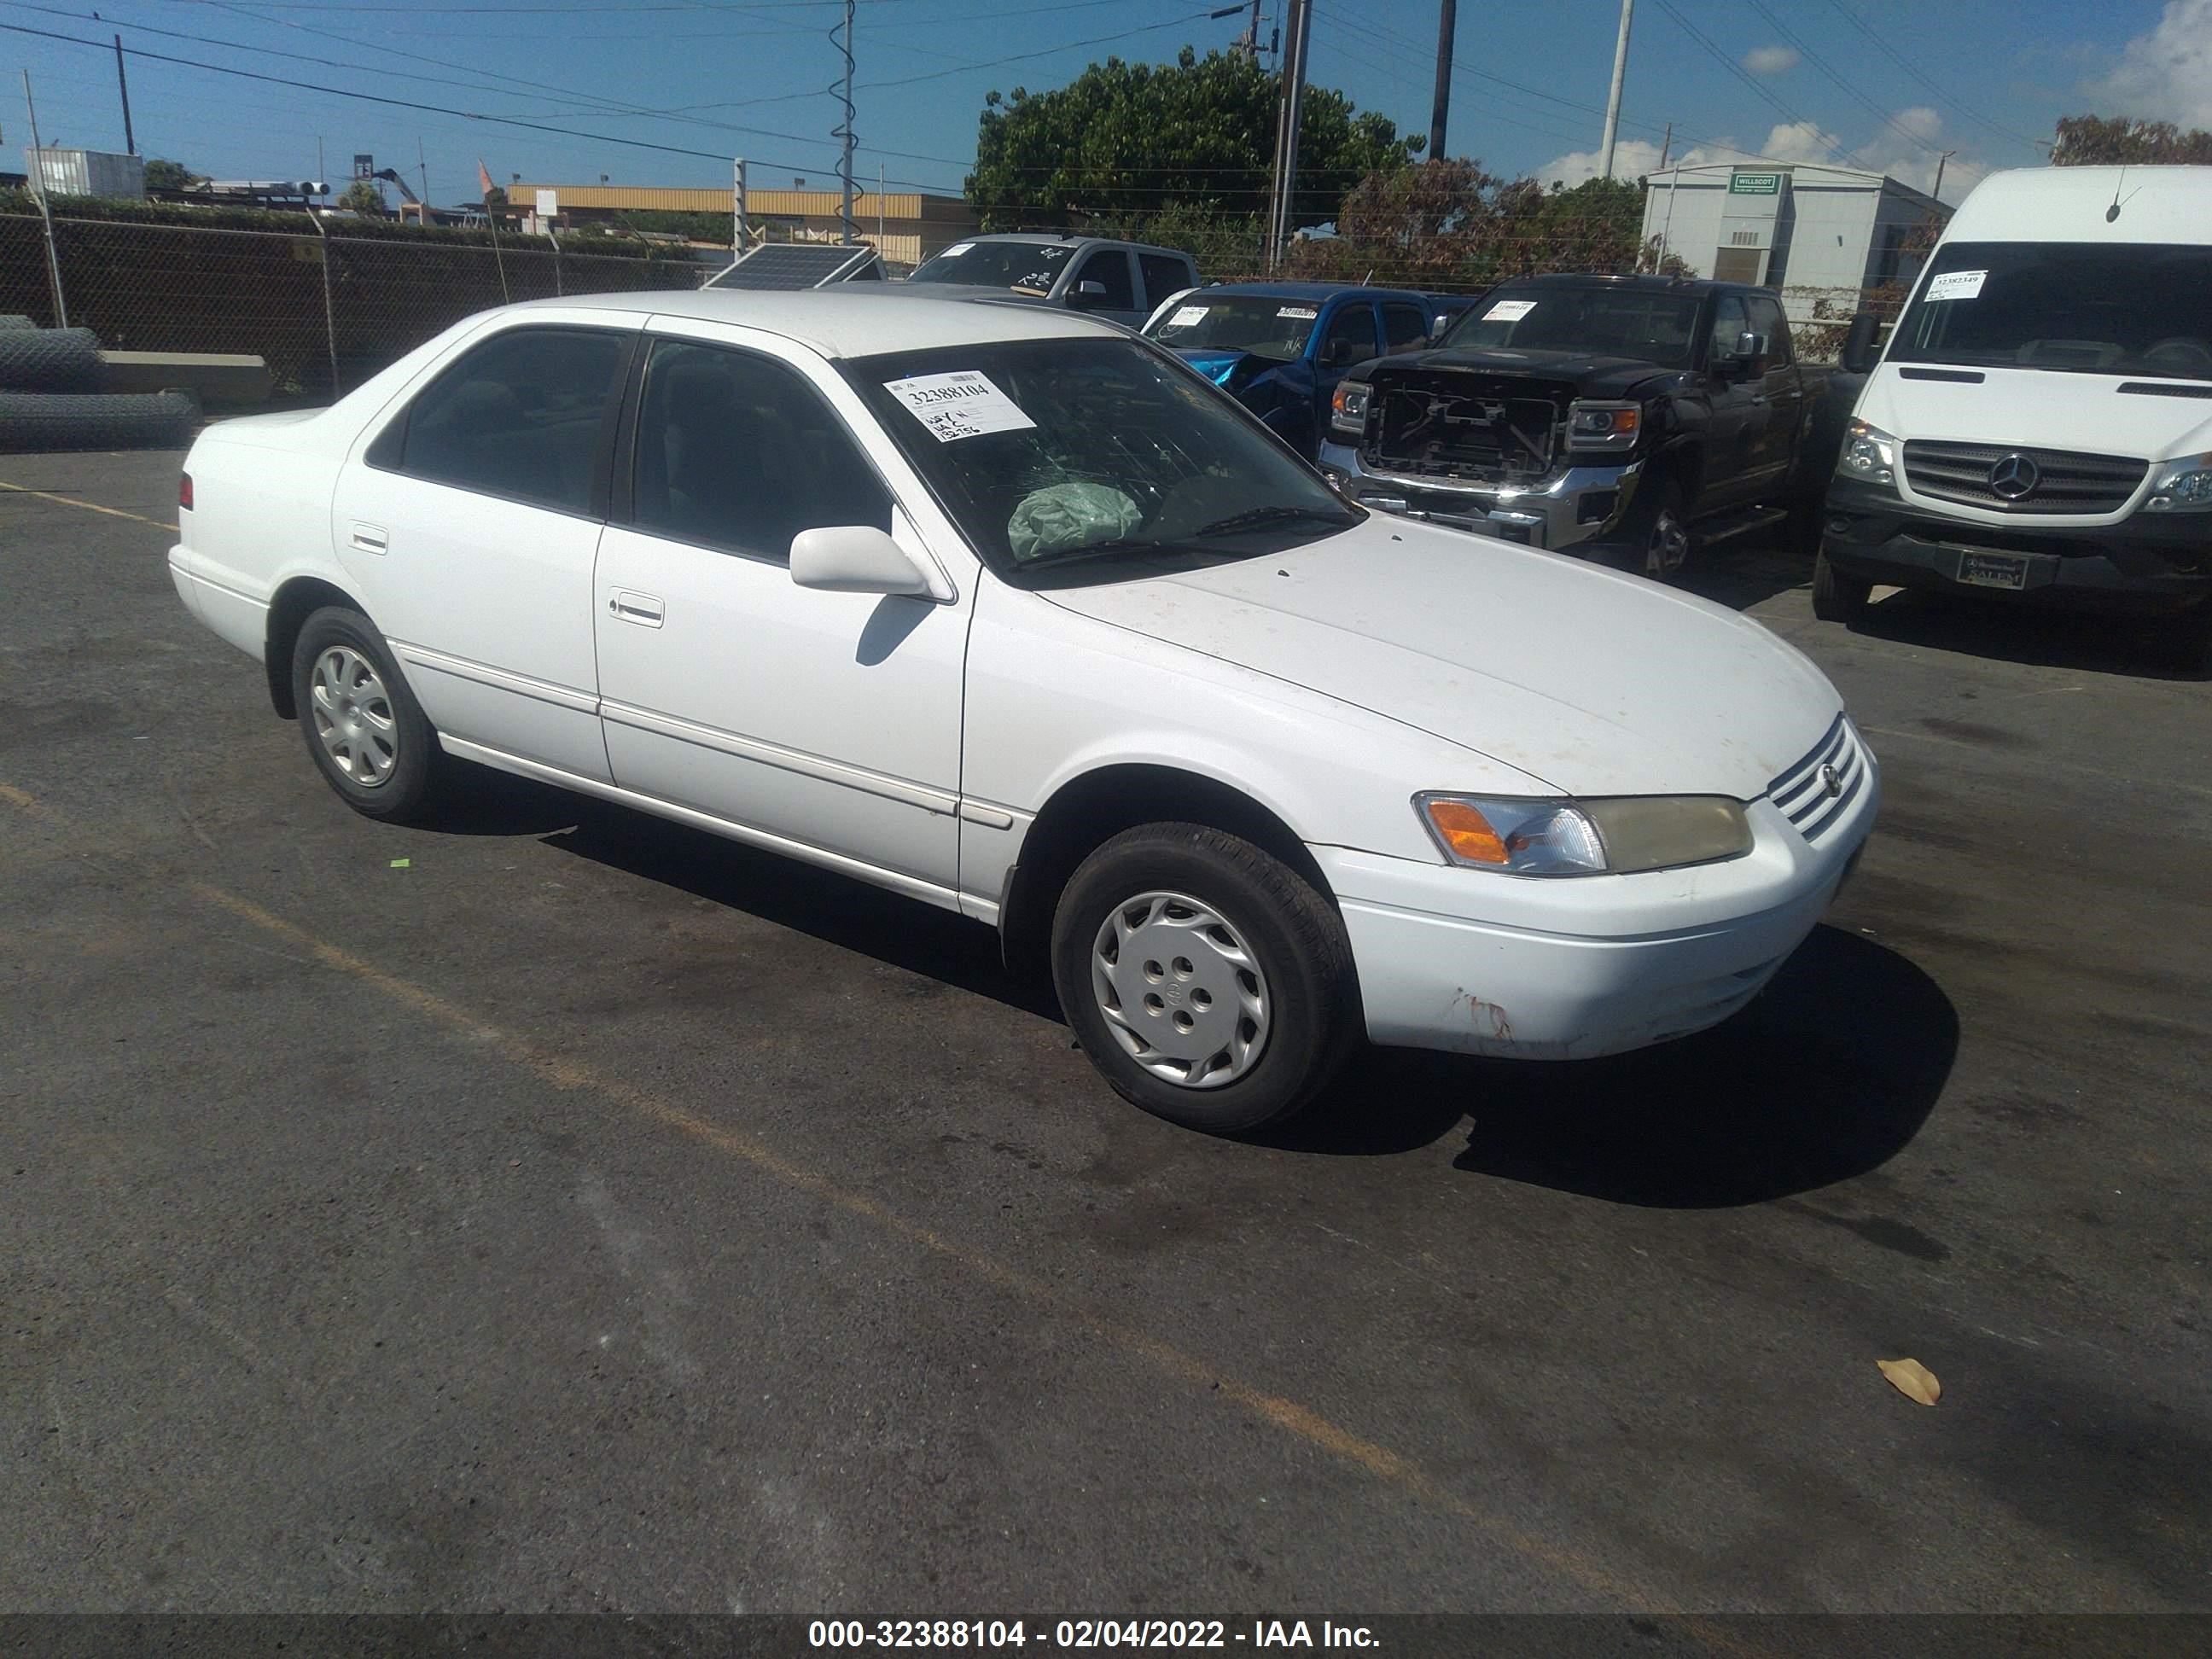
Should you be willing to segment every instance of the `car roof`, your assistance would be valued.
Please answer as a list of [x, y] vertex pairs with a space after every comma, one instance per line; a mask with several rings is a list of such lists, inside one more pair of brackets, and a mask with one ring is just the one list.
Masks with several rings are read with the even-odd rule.
[[1620, 275], [1600, 273], [1564, 273], [1553, 272], [1506, 278], [1498, 286], [1574, 287], [1627, 289], [1698, 295], [1723, 290], [1742, 292], [1759, 292], [1758, 285], [1722, 282], [1713, 279], [1653, 275]]
[[1111, 324], [1060, 308], [1008, 301], [1001, 303], [969, 298], [938, 298], [895, 284], [855, 282], [829, 289], [768, 291], [717, 289], [618, 292], [525, 302], [503, 309], [513, 313], [582, 310], [733, 325], [782, 336], [830, 358], [858, 357], [893, 351], [1042, 338], [1126, 337], [1127, 331]]
[[1131, 248], [1146, 252], [1171, 254], [1179, 258], [1187, 257], [1179, 250], [1123, 240], [1042, 231], [979, 234], [959, 237], [960, 241], [973, 244], [1012, 244], [1045, 245], [1073, 248], [1099, 246]]
[[1416, 291], [1377, 288], [1358, 284], [1288, 282], [1217, 283], [1198, 291], [1206, 296], [1237, 295], [1264, 298], [1324, 301], [1344, 295], [1422, 301], [1428, 297]]

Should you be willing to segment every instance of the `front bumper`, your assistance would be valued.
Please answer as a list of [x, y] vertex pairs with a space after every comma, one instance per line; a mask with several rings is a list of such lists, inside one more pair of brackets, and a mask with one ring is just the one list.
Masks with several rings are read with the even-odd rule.
[[[1334, 848], [1313, 848], [1337, 896], [1355, 957], [1369, 1037], [1376, 1043], [1522, 1060], [1580, 1060], [1620, 1053], [1702, 1030], [1729, 1018], [1756, 996], [1822, 917], [1858, 859], [1879, 810], [1877, 771], [1845, 811], [1808, 843], [1768, 800], [1753, 803], [1754, 851], [1727, 863], [1632, 876], [1531, 880]], [[1478, 908], [1517, 913], [1510, 918], [1469, 914]]]
[[[2053, 527], [2024, 518], [2015, 523], [1995, 524], [1903, 501], [1888, 489], [1840, 477], [1831, 484], [1825, 509], [1822, 549], [1829, 562], [1845, 575], [1880, 584], [1967, 592], [2014, 603], [2146, 614], [2175, 611], [2212, 599], [2212, 514], [2138, 514], [2115, 525]], [[2024, 561], [2023, 586], [2015, 590], [1967, 584], [1960, 577], [1967, 555], [1992, 552]]]
[[1534, 486], [1505, 486], [1445, 477], [1376, 472], [1364, 466], [1355, 448], [1331, 439], [1324, 440], [1319, 455], [1321, 468], [1346, 497], [1368, 508], [1408, 516], [1542, 548], [1559, 550], [1601, 536], [1618, 525], [1632, 498], [1642, 471], [1642, 462], [1592, 464], [1562, 468]]

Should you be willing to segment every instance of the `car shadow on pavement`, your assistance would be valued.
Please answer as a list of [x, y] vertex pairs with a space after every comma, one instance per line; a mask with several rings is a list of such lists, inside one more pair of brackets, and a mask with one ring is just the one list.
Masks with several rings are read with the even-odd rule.
[[2201, 681], [2212, 678], [2212, 665], [2185, 665], [2177, 653], [2169, 618], [2142, 619], [2037, 609], [1942, 594], [1899, 590], [1870, 605], [1853, 631], [1887, 641], [2062, 670], [2151, 679]]
[[425, 827], [439, 834], [495, 837], [546, 834], [574, 825], [582, 815], [598, 810], [598, 803], [559, 787], [485, 767], [447, 760], [460, 773], [456, 787], [441, 797], [434, 816]]
[[1743, 543], [1728, 543], [1695, 552], [1675, 583], [1684, 591], [1738, 611], [1747, 611], [1778, 594], [1808, 586], [1812, 577], [1812, 560], [1806, 553], [1753, 544], [1747, 539]]
[[1904, 957], [1871, 940], [1826, 925], [1814, 931], [1757, 1001], [1714, 1030], [1629, 1054], [1578, 1063], [1521, 1062], [1388, 1051], [1268, 1144], [1325, 1154], [1373, 1156], [1431, 1144], [1472, 1117], [1455, 1169], [1632, 1206], [1667, 1208], [1717, 1208], [1756, 1204], [1825, 1187], [1878, 1168], [1908, 1145], [1932, 1110], [1951, 1070], [1959, 1039], [1958, 1015], [1940, 986]]
[[830, 871], [615, 805], [568, 796], [569, 808], [559, 830], [542, 837], [549, 847], [683, 892], [1042, 1018], [1060, 1021], [1058, 1003], [1048, 984], [1027, 984], [1002, 964], [996, 933], [980, 923]]

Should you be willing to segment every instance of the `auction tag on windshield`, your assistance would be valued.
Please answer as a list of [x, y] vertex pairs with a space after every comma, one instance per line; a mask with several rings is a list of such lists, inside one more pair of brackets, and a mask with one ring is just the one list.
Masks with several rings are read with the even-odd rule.
[[971, 251], [974, 245], [969, 242], [961, 242], [951, 246], [943, 250], [938, 258], [955, 258]]
[[982, 372], [958, 371], [884, 383], [886, 390], [906, 404], [939, 443], [997, 432], [1034, 428], [1036, 423]]
[[1292, 306], [1279, 308], [1276, 314], [1279, 319], [1312, 320], [1317, 319], [1318, 313], [1316, 308]]
[[1186, 327], [1196, 325], [1207, 315], [1209, 307], [1203, 306], [1186, 306], [1177, 310], [1170, 318], [1169, 325], [1174, 327]]
[[1941, 274], [1931, 278], [1923, 298], [1929, 302], [1975, 298], [1981, 292], [1988, 273], [1985, 269]]
[[1524, 318], [1534, 309], [1538, 302], [1534, 301], [1504, 301], [1494, 304], [1484, 313], [1483, 320], [1516, 321]]

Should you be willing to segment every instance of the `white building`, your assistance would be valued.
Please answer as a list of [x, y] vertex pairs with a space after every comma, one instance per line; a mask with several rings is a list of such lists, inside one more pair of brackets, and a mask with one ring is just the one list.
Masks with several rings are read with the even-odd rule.
[[1643, 233], [1646, 241], [1677, 256], [1698, 276], [1772, 286], [1784, 290], [1786, 313], [1795, 323], [1810, 322], [1823, 299], [1829, 314], [1850, 315], [1862, 290], [1891, 282], [1910, 283], [1922, 261], [1904, 251], [1912, 230], [1933, 218], [1939, 227], [1951, 211], [1936, 199], [1881, 173], [1823, 165], [1741, 163], [1677, 167], [1648, 176]]

